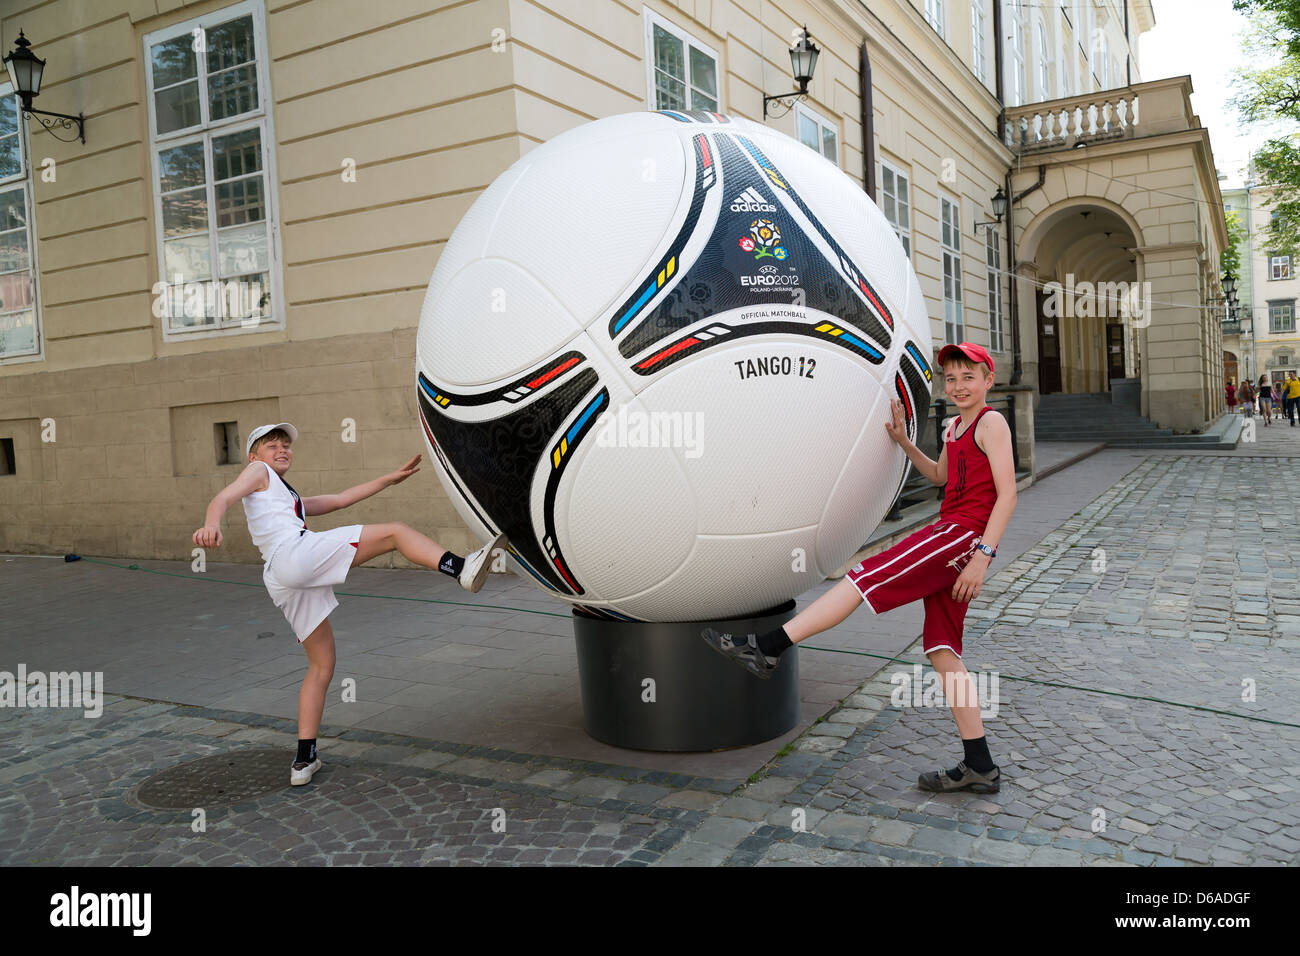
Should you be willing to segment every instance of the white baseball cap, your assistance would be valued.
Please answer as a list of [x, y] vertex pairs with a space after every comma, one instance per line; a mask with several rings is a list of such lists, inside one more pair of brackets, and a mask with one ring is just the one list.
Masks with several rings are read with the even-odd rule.
[[250, 453], [253, 445], [259, 438], [277, 429], [283, 429], [289, 434], [291, 441], [297, 441], [298, 437], [298, 430], [291, 424], [286, 422], [282, 422], [277, 424], [271, 424], [259, 426], [252, 431], [249, 436], [246, 443], [246, 456]]

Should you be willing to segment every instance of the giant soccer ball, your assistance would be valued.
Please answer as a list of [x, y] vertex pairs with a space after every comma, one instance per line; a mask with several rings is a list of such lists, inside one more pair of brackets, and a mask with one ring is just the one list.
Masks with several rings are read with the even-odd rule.
[[891, 507], [906, 476], [906, 456], [884, 431], [892, 397], [902, 401], [913, 440], [929, 404], [929, 322], [917, 281], [891, 225], [861, 188], [815, 151], [764, 126], [715, 114], [664, 112], [618, 115], [575, 128], [537, 147], [500, 175], [465, 214], [443, 251], [427, 288], [417, 335], [417, 402], [430, 460], [460, 517], [484, 540], [504, 530], [519, 571], [556, 597], [588, 613], [623, 620], [690, 621], [739, 617], [770, 609], [813, 586], [848, 561]]

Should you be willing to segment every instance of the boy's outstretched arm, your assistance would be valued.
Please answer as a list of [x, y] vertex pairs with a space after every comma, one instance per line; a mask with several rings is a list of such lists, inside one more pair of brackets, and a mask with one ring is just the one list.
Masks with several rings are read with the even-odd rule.
[[[997, 495], [996, 499], [980, 541], [995, 550], [1008, 524], [1017, 502], [1017, 496], [1010, 429], [1004, 417], [999, 414], [984, 415], [978, 424], [975, 439], [988, 458]], [[992, 559], [983, 553], [976, 551], [954, 585], [952, 595], [955, 601], [966, 602], [978, 596], [987, 569]]]
[[268, 480], [264, 465], [260, 462], [249, 462], [248, 467], [229, 485], [216, 494], [206, 509], [203, 527], [195, 531], [192, 537], [195, 544], [204, 547], [219, 547], [222, 541], [220, 522], [226, 510], [233, 504], [252, 492], [264, 489]]
[[942, 485], [946, 483], [947, 473], [946, 448], [942, 451], [937, 462], [930, 459], [907, 437], [903, 406], [897, 399], [891, 399], [891, 421], [885, 423], [885, 428], [890, 437], [901, 447], [918, 472], [933, 484]]
[[418, 464], [422, 455], [417, 455], [396, 471], [336, 494], [310, 497], [303, 499], [304, 510], [307, 516], [327, 514], [347, 507], [373, 495], [394, 484], [399, 483], [419, 471]]

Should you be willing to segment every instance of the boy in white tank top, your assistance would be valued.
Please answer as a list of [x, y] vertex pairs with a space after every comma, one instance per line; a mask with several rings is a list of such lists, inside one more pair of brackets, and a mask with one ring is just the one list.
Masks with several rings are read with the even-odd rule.
[[195, 545], [217, 548], [222, 543], [221, 518], [235, 500], [243, 503], [250, 534], [264, 560], [263, 580], [273, 601], [282, 610], [308, 656], [308, 670], [300, 690], [298, 752], [291, 771], [291, 785], [307, 784], [322, 764], [316, 754], [316, 738], [323, 713], [325, 694], [335, 666], [334, 635], [327, 617], [338, 604], [332, 586], [344, 583], [349, 569], [395, 549], [409, 560], [455, 577], [463, 588], [476, 593], [485, 581], [491, 556], [506, 545], [504, 534], [463, 558], [402, 523], [344, 526], [320, 533], [307, 530], [305, 517], [338, 511], [405, 479], [418, 471], [419, 454], [397, 471], [336, 494], [301, 498], [284, 477], [294, 460], [291, 445], [299, 433], [289, 422], [255, 427], [245, 444], [249, 464], [239, 477], [214, 497], [206, 511], [204, 526], [193, 534]]

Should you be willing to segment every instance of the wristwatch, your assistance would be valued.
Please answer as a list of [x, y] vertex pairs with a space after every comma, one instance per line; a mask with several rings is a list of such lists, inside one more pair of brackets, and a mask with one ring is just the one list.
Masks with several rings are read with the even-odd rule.
[[982, 543], [976, 544], [976, 549], [987, 556], [991, 559], [996, 556], [997, 552], [995, 547], [991, 547]]

